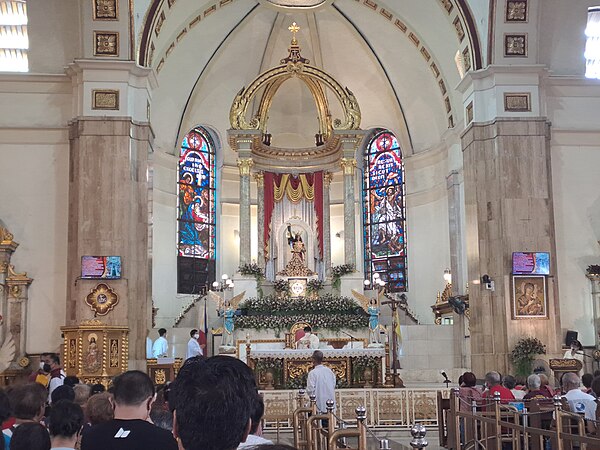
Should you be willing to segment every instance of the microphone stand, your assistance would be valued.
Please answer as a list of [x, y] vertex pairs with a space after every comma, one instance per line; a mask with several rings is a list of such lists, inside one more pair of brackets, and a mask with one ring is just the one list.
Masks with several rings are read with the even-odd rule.
[[350, 348], [353, 349], [353, 342], [357, 340], [354, 336], [344, 331], [340, 330], [341, 332], [342, 333], [350, 337]]

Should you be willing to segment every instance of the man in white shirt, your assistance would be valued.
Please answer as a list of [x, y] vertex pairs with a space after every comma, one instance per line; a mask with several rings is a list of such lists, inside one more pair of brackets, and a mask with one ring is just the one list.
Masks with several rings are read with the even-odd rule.
[[562, 380], [563, 391], [567, 392], [564, 396], [568, 402], [572, 412], [584, 414], [586, 421], [588, 432], [594, 432], [594, 427], [593, 422], [596, 417], [596, 409], [597, 405], [594, 397], [584, 392], [580, 388], [580, 378], [574, 373], [565, 373]]
[[168, 357], [168, 342], [166, 338], [167, 330], [163, 328], [158, 329], [159, 337], [154, 343], [152, 349], [152, 354], [154, 358], [164, 357]]
[[305, 333], [302, 338], [297, 341], [296, 347], [299, 349], [318, 349], [320, 345], [320, 341], [318, 337], [314, 334], [312, 334], [312, 330], [310, 326], [303, 327]]
[[203, 352], [201, 347], [198, 341], [199, 333], [197, 329], [193, 329], [190, 333], [190, 339], [187, 345], [186, 359], [188, 359], [197, 356], [202, 356]]
[[313, 352], [312, 359], [314, 368], [309, 372], [307, 380], [307, 392], [309, 396], [314, 394], [316, 397], [317, 413], [322, 414], [327, 412], [326, 404], [327, 400], [334, 400], [334, 410], [335, 408], [335, 397], [336, 377], [333, 371], [322, 364], [323, 360], [323, 354], [320, 350], [316, 350]]

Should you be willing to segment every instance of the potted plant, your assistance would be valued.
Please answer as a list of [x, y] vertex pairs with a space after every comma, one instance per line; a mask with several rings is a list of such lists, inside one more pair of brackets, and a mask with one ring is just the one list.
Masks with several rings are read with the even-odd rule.
[[535, 356], [542, 354], [546, 354], [546, 347], [538, 338], [530, 337], [520, 338], [511, 353], [511, 359], [514, 366], [516, 375], [525, 377], [531, 374], [533, 359], [534, 361]]

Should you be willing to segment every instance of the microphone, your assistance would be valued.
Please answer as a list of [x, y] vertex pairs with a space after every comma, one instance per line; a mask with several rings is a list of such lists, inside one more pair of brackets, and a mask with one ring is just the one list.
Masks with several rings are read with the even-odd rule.
[[440, 373], [444, 378], [443, 384], [444, 382], [446, 385], [447, 388], [450, 382], [451, 384], [451, 380], [448, 377], [445, 371], [446, 370], [441, 370]]
[[357, 339], [357, 338], [350, 334], [342, 330], [340, 330], [340, 332], [348, 336], [352, 339]]

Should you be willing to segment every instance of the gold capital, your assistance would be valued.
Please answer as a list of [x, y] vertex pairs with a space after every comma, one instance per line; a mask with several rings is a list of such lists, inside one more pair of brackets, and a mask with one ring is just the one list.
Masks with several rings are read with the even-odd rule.
[[344, 175], [354, 175], [355, 169], [357, 165], [357, 163], [356, 159], [352, 158], [342, 158], [340, 162]]
[[324, 175], [324, 183], [325, 187], [329, 187], [333, 179], [333, 174], [330, 172], [325, 172]]
[[256, 180], [257, 184], [257, 186], [262, 188], [264, 185], [264, 176], [263, 172], [258, 172], [254, 174], [254, 179]]
[[250, 174], [251, 168], [253, 167], [254, 163], [252, 159], [250, 158], [247, 158], [243, 159], [238, 159], [237, 163], [239, 170], [240, 176], [249, 176]]

